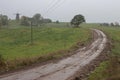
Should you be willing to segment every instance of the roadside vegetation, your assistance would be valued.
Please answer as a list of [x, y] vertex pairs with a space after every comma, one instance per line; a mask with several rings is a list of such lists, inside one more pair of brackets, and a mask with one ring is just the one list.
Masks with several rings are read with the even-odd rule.
[[[109, 39], [110, 39], [112, 44], [111, 46], [111, 50], [110, 52], [108, 61], [106, 61], [100, 64], [100, 66], [96, 68], [94, 72], [92, 73], [91, 74], [88, 79], [89, 80], [120, 80], [120, 28], [118, 27], [109, 27], [103, 26], [105, 27], [94, 27], [102, 30], [107, 34], [107, 35]], [[95, 26], [97, 25], [92, 25]], [[99, 26], [98, 24], [97, 26]]]
[[0, 31], [0, 64], [1, 68], [0, 72], [4, 72], [6, 70], [11, 70], [20, 68], [26, 66], [36, 63], [44, 62], [50, 60], [56, 59], [67, 56], [71, 55], [70, 52], [71, 52], [86, 44], [90, 41], [91, 37], [91, 33], [89, 29], [81, 28], [75, 28], [67, 27], [68, 24], [66, 23], [58, 23], [60, 24], [52, 23], [44, 24], [44, 25], [36, 27], [33, 28], [33, 44], [31, 45], [30, 43], [31, 31], [29, 26], [21, 26], [17, 24], [15, 24], [16, 26], [16, 28], [13, 24], [16, 22], [12, 21], [14, 22], [11, 22], [8, 28], [2, 28]]

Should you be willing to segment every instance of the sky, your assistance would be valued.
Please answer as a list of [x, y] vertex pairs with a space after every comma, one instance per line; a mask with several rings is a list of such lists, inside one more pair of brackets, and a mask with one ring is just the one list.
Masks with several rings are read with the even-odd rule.
[[31, 17], [35, 14], [38, 13], [40, 13], [43, 17], [52, 19], [53, 21], [58, 20], [63, 22], [67, 22], [71, 21], [71, 20], [74, 16], [78, 14], [83, 14], [81, 15], [85, 16], [86, 21], [90, 23], [109, 22], [120, 22], [120, 0], [0, 0], [0, 14], [4, 14], [10, 16], [8, 17], [14, 19], [16, 13], [20, 13], [22, 17], [22, 15], [23, 15]]

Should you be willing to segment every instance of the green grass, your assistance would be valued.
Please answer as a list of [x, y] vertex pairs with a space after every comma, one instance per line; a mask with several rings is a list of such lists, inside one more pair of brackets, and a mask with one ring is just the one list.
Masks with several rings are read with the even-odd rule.
[[116, 56], [120, 56], [120, 51], [119, 53], [120, 47], [120, 28], [118, 27], [102, 27], [100, 28], [99, 26], [99, 29], [103, 30], [108, 36], [109, 40], [110, 39], [112, 43], [112, 48], [111, 55]]
[[34, 32], [33, 36], [34, 44], [32, 45], [30, 45], [30, 29], [28, 28], [23, 28], [21, 29], [4, 29], [0, 30], [0, 54], [2, 54], [4, 58], [8, 60], [11, 59], [21, 58], [25, 57], [38, 56], [61, 50], [66, 50], [73, 46], [74, 45], [78, 42], [82, 42], [82, 43], [87, 41], [90, 37], [90, 32], [88, 30], [80, 28], [74, 29], [76, 28], [34, 28]]
[[[107, 67], [108, 62], [104, 62], [100, 64], [100, 67], [97, 67], [95, 71], [92, 73], [91, 74], [88, 79], [89, 80], [105, 80], [105, 79], [107, 76], [105, 71]], [[104, 72], [104, 73], [103, 74], [103, 72]]]
[[111, 40], [112, 44], [112, 49], [109, 55], [109, 59], [107, 64], [106, 62], [101, 63], [101, 65], [97, 68], [96, 69], [91, 75], [90, 75], [88, 80], [119, 80], [120, 78], [120, 63], [119, 65], [120, 59], [120, 28], [118, 27], [96, 27], [92, 26], [95, 28], [97, 28], [103, 30], [107, 35], [110, 40]]
[[[4, 62], [4, 66], [7, 66], [5, 67], [1, 67], [3, 68], [11, 70], [16, 69], [17, 69], [21, 66], [23, 66], [39, 62], [42, 62], [47, 61], [53, 59], [59, 58], [64, 56], [68, 56], [70, 53], [70, 51], [73, 51], [79, 47], [81, 47], [76, 44], [80, 43], [81, 44], [85, 44], [89, 42], [91, 38], [91, 32], [89, 29], [83, 28], [73, 28], [66, 26], [69, 24], [67, 23], [58, 23], [60, 24], [53, 23], [45, 24], [41, 26], [35, 27], [33, 29], [33, 44], [31, 45], [30, 41], [31, 37], [30, 32], [31, 31], [29, 25], [28, 27], [24, 26], [20, 26], [17, 22], [15, 25], [15, 22], [11, 22], [7, 27], [0, 29], [0, 54], [5, 61], [2, 61], [2, 65]], [[0, 72], [5, 70], [3, 69], [0, 69], [1, 70]]]

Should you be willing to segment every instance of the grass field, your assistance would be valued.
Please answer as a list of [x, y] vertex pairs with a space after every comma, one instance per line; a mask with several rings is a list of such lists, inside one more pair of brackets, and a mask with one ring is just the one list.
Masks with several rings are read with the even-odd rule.
[[67, 55], [69, 52], [69, 51], [73, 50], [77, 47], [77, 43], [80, 42], [80, 44], [85, 44], [90, 41], [91, 37], [91, 33], [89, 29], [90, 28], [97, 28], [103, 30], [107, 35], [110, 40], [111, 40], [112, 44], [112, 49], [109, 56], [109, 60], [102, 63], [101, 63], [99, 67], [98, 66], [89, 77], [88, 80], [119, 80], [120, 78], [120, 63], [119, 65], [120, 59], [120, 51], [119, 53], [120, 47], [120, 28], [114, 27], [97, 27], [100, 25], [96, 24], [83, 24], [82, 23], [81, 28], [71, 28], [71, 26], [67, 23], [62, 23], [58, 24], [54, 23], [47, 24], [37, 27], [36, 26], [33, 30], [34, 35], [33, 37], [34, 43], [32, 46], [30, 43], [30, 29], [29, 27], [21, 26], [13, 22], [6, 28], [4, 28], [0, 30], [0, 56], [1, 54], [4, 59], [4, 62], [7, 62], [7, 65], [9, 69], [16, 69], [21, 66], [32, 64], [38, 61], [41, 62], [53, 59], [59, 58], [59, 57]]
[[108, 35], [109, 39], [111, 39], [112, 45], [112, 49], [109, 56], [109, 60], [100, 64], [101, 65], [97, 68], [96, 69], [91, 75], [90, 75], [88, 80], [120, 80], [120, 28], [118, 27], [95, 27], [102, 30]]
[[[48, 59], [54, 56], [47, 56], [51, 54], [58, 57], [60, 56], [64, 56], [65, 55], [64, 51], [69, 51], [73, 46], [73, 48], [78, 44], [76, 43], [80, 42], [80, 44], [84, 44], [88, 42], [91, 38], [91, 33], [89, 29], [81, 28], [69, 28], [64, 25], [66, 25], [65, 23], [59, 24], [57, 24], [53, 23], [48, 25], [48, 24], [41, 27], [37, 27], [33, 28], [33, 45], [30, 44], [30, 31], [31, 31], [29, 27], [18, 26], [14, 27], [16, 26], [12, 27], [10, 24], [10, 27], [1, 29], [0, 32], [0, 54], [4, 59], [4, 60], [8, 62], [7, 64], [9, 65], [14, 64], [14, 66], [19, 64], [20, 63], [18, 62], [27, 64], [27, 60], [29, 63], [29, 60], [35, 62], [34, 59], [37, 60], [39, 58], [41, 61], [40, 57], [41, 58], [43, 59], [46, 55]], [[63, 51], [63, 53], [60, 54], [59, 52], [58, 54], [56, 53], [60, 51]], [[15, 60], [15, 64], [14, 62]]]
[[78, 42], [80, 41], [81, 42], [87, 41], [89, 37], [88, 37], [89, 35], [87, 31], [83, 29], [66, 28], [41, 28], [37, 29], [39, 28], [34, 28], [34, 43], [31, 47], [30, 42], [30, 29], [26, 28], [27, 29], [5, 29], [0, 31], [0, 52], [4, 57], [6, 59], [13, 59], [22, 57], [23, 59], [23, 57], [43, 55], [44, 54], [54, 52], [59, 50], [63, 50], [68, 49], [74, 45]]

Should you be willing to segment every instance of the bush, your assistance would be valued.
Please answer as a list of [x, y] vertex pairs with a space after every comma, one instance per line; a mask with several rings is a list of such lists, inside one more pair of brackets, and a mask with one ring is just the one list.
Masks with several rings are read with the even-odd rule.
[[0, 72], [1, 72], [7, 69], [6, 66], [7, 66], [5, 61], [1, 54], [0, 55]]
[[2, 66], [2, 65], [4, 61], [4, 60], [1, 54], [0, 55], [0, 66]]
[[29, 22], [29, 18], [25, 16], [22, 16], [21, 19], [21, 25], [25, 26], [29, 26], [30, 25]]

